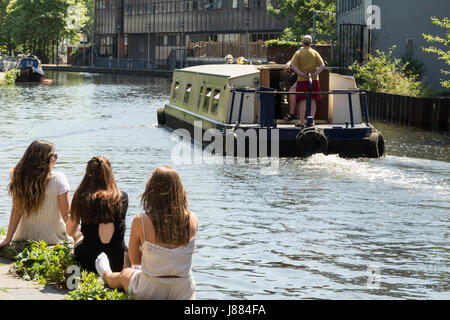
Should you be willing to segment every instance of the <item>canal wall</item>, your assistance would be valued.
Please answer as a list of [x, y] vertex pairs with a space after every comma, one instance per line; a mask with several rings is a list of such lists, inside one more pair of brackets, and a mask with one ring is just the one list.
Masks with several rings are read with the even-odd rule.
[[92, 67], [80, 66], [62, 65], [46, 64], [42, 64], [43, 71], [53, 71], [76, 72], [98, 73], [119, 74], [136, 75], [147, 76], [170, 77], [172, 76], [172, 71], [168, 70], [148, 70], [132, 69], [112, 68]]
[[449, 132], [450, 124], [450, 97], [424, 98], [419, 98], [407, 96], [375, 92], [367, 92], [368, 112], [371, 119], [381, 120], [391, 123], [423, 128], [443, 132]]

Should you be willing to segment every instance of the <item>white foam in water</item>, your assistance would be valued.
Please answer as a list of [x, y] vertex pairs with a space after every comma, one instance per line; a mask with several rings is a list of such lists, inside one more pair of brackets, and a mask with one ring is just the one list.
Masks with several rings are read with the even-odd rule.
[[447, 193], [449, 189], [449, 182], [450, 164], [445, 162], [403, 157], [387, 156], [381, 159], [345, 159], [335, 155], [331, 155], [315, 154], [303, 163], [302, 168], [312, 170], [324, 170], [329, 174], [334, 175], [338, 178], [346, 178], [391, 184], [404, 188], [433, 189]]

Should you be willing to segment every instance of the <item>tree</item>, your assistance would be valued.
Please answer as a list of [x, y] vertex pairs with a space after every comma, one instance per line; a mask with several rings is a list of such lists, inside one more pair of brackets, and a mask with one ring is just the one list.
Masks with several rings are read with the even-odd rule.
[[10, 49], [19, 52], [35, 54], [45, 61], [49, 61], [50, 56], [54, 56], [55, 48], [62, 39], [67, 39], [74, 43], [78, 43], [80, 39], [80, 28], [84, 26], [86, 19], [86, 8], [83, 0], [0, 0], [8, 2], [6, 8], [6, 13], [0, 26], [2, 33], [9, 35], [4, 39], [0, 38], [0, 46], [8, 45]]
[[[281, 18], [290, 18], [288, 26], [283, 33], [283, 40], [291, 41], [295, 40], [299, 41], [301, 36], [307, 34], [312, 34], [313, 28], [313, 23], [314, 11], [336, 11], [336, 0], [279, 0], [276, 8], [271, 4], [267, 5], [267, 10], [268, 14]], [[320, 20], [326, 20], [321, 22], [321, 30], [317, 31], [323, 34], [335, 34], [335, 15], [322, 15]]]
[[[425, 34], [422, 34], [427, 42], [439, 44], [444, 46], [444, 48], [439, 48], [435, 46], [431, 46], [427, 48], [423, 48], [424, 51], [428, 53], [433, 53], [439, 56], [438, 60], [442, 60], [450, 67], [450, 20], [447, 16], [441, 20], [435, 17], [431, 18], [433, 24], [445, 29], [445, 37], [434, 36]], [[441, 79], [441, 83], [442, 87], [450, 89], [450, 80]], [[450, 70], [441, 69], [441, 73], [446, 76], [450, 76]]]

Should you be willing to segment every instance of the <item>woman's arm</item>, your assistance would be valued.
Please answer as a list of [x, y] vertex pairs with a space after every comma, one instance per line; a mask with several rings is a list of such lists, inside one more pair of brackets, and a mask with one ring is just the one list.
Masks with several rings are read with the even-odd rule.
[[68, 218], [66, 222], [66, 233], [73, 238], [74, 238], [76, 233], [77, 233], [79, 225], [79, 221], [75, 221], [71, 215], [69, 214]]
[[129, 250], [129, 255], [130, 261], [132, 265], [139, 265], [141, 264], [141, 260], [142, 254], [139, 248], [139, 246], [143, 241], [140, 240], [143, 239], [143, 234], [141, 237], [142, 230], [142, 226], [141, 219], [140, 215], [136, 215], [133, 220], [132, 223], [130, 234], [128, 250]]
[[22, 212], [17, 210], [13, 206], [11, 210], [10, 218], [7, 235], [6, 234], [6, 239], [2, 242], [0, 244], [0, 248], [4, 246], [5, 246], [9, 245], [13, 237], [22, 216]]

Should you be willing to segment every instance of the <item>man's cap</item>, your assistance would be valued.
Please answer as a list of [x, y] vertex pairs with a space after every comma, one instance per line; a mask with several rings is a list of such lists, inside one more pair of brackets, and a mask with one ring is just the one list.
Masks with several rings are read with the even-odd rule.
[[303, 40], [307, 40], [311, 42], [312, 42], [312, 36], [310, 35], [304, 35], [303, 38]]

